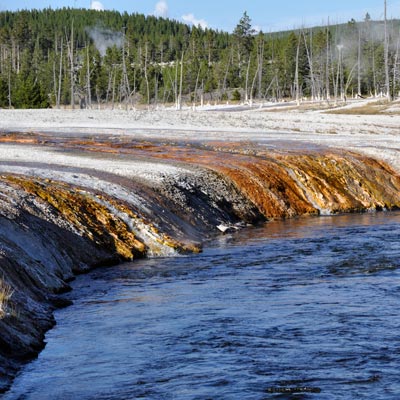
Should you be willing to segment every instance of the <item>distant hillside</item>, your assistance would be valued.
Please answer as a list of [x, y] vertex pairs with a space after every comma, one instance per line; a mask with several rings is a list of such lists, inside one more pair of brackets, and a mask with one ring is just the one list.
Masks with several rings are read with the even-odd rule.
[[254, 99], [282, 99], [286, 98], [343, 99], [347, 96], [386, 93], [388, 72], [390, 89], [393, 96], [400, 90], [398, 65], [399, 53], [399, 20], [388, 21], [388, 50], [387, 55], [388, 71], [385, 70], [384, 22], [366, 20], [360, 23], [353, 21], [346, 24], [267, 34], [254, 32], [247, 14], [243, 15], [233, 33], [229, 33], [189, 26], [176, 21], [137, 14], [65, 8], [0, 13], [0, 107], [41, 107], [69, 105], [73, 107], [89, 107], [105, 104], [111, 107], [120, 104], [129, 107], [138, 104], [175, 103], [178, 108], [185, 102], [240, 100], [250, 102]]

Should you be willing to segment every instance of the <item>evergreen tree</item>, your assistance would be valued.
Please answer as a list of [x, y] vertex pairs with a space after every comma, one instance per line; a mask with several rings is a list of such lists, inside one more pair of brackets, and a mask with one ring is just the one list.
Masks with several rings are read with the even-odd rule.
[[18, 77], [15, 90], [13, 92], [12, 103], [15, 108], [49, 108], [49, 102], [47, 97], [44, 93], [40, 85], [41, 84], [36, 83], [32, 77], [29, 75], [25, 77], [23, 76]]
[[239, 51], [242, 52], [245, 56], [250, 53], [253, 45], [253, 39], [256, 32], [252, 27], [251, 23], [251, 19], [248, 15], [246, 11], [245, 11], [239, 22], [235, 28], [233, 34], [237, 42], [239, 47]]
[[[400, 23], [396, 20], [386, 22], [386, 44], [383, 36], [378, 34], [384, 31], [384, 22], [372, 21], [368, 13], [362, 23], [351, 19], [348, 24], [313, 28], [306, 31], [290, 31], [265, 34], [254, 32], [249, 15], [244, 12], [232, 34], [190, 26], [171, 20], [138, 14], [63, 8], [12, 12], [6, 11], [0, 12], [0, 107], [9, 107], [9, 91], [13, 107], [48, 107], [48, 101], [57, 106], [72, 104], [71, 93], [89, 103], [112, 106], [121, 102], [128, 106], [138, 103], [176, 102], [178, 96], [185, 102], [198, 102], [230, 99], [236, 88], [241, 98], [250, 102], [255, 96], [278, 99], [298, 97], [300, 93], [304, 96], [329, 99], [334, 92], [338, 93], [338, 70], [343, 94], [378, 95], [389, 87], [393, 95], [400, 89], [398, 32]], [[354, 43], [338, 51], [338, 45], [342, 43]]]
[[0, 108], [5, 108], [9, 106], [8, 91], [8, 84], [6, 80], [2, 78], [0, 78]]

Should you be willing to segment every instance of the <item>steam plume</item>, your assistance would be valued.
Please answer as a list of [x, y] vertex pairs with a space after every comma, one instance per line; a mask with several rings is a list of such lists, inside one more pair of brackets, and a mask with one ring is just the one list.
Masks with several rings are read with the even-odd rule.
[[93, 40], [96, 47], [103, 57], [106, 53], [107, 48], [114, 46], [121, 48], [123, 43], [123, 36], [122, 32], [115, 32], [107, 29], [103, 29], [98, 27], [94, 27], [87, 31], [91, 39]]
[[100, 1], [93, 0], [92, 2], [91, 0], [91, 8], [92, 10], [103, 11], [105, 9], [103, 5]]
[[183, 21], [189, 24], [191, 24], [195, 26], [201, 26], [203, 29], [208, 27], [208, 23], [203, 19], [196, 19], [194, 15], [191, 13], [182, 16]]
[[155, 8], [154, 15], [158, 17], [161, 17], [166, 18], [168, 15], [168, 6], [166, 1], [165, 0], [161, 0], [156, 4]]

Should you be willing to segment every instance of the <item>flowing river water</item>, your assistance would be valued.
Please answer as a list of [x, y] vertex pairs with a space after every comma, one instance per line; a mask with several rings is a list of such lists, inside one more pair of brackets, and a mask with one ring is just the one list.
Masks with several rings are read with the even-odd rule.
[[47, 346], [37, 359], [23, 369], [4, 399], [175, 399], [179, 400], [234, 399], [398, 399], [400, 395], [399, 369], [400, 363], [399, 315], [400, 295], [400, 213], [377, 213], [301, 219], [268, 223], [265, 227], [245, 230], [233, 236], [224, 236], [209, 246], [199, 255], [144, 260], [109, 268], [99, 269], [76, 279], [70, 297], [75, 304], [56, 312], [57, 325], [46, 335]]

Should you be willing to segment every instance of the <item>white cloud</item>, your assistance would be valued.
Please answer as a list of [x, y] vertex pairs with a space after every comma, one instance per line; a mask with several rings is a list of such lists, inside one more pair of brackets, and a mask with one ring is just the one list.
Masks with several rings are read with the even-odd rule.
[[161, 17], [166, 18], [168, 15], [168, 5], [166, 1], [165, 0], [161, 0], [156, 4], [155, 8], [154, 15], [158, 17]]
[[99, 1], [95, 1], [97, 0], [91, 2], [91, 9], [94, 10], [100, 11], [104, 11], [104, 9], [105, 9], [103, 4]]
[[208, 23], [203, 19], [196, 19], [194, 15], [191, 13], [189, 14], [183, 15], [182, 18], [185, 23], [191, 24], [195, 26], [199, 26], [200, 25], [203, 29], [208, 27]]

